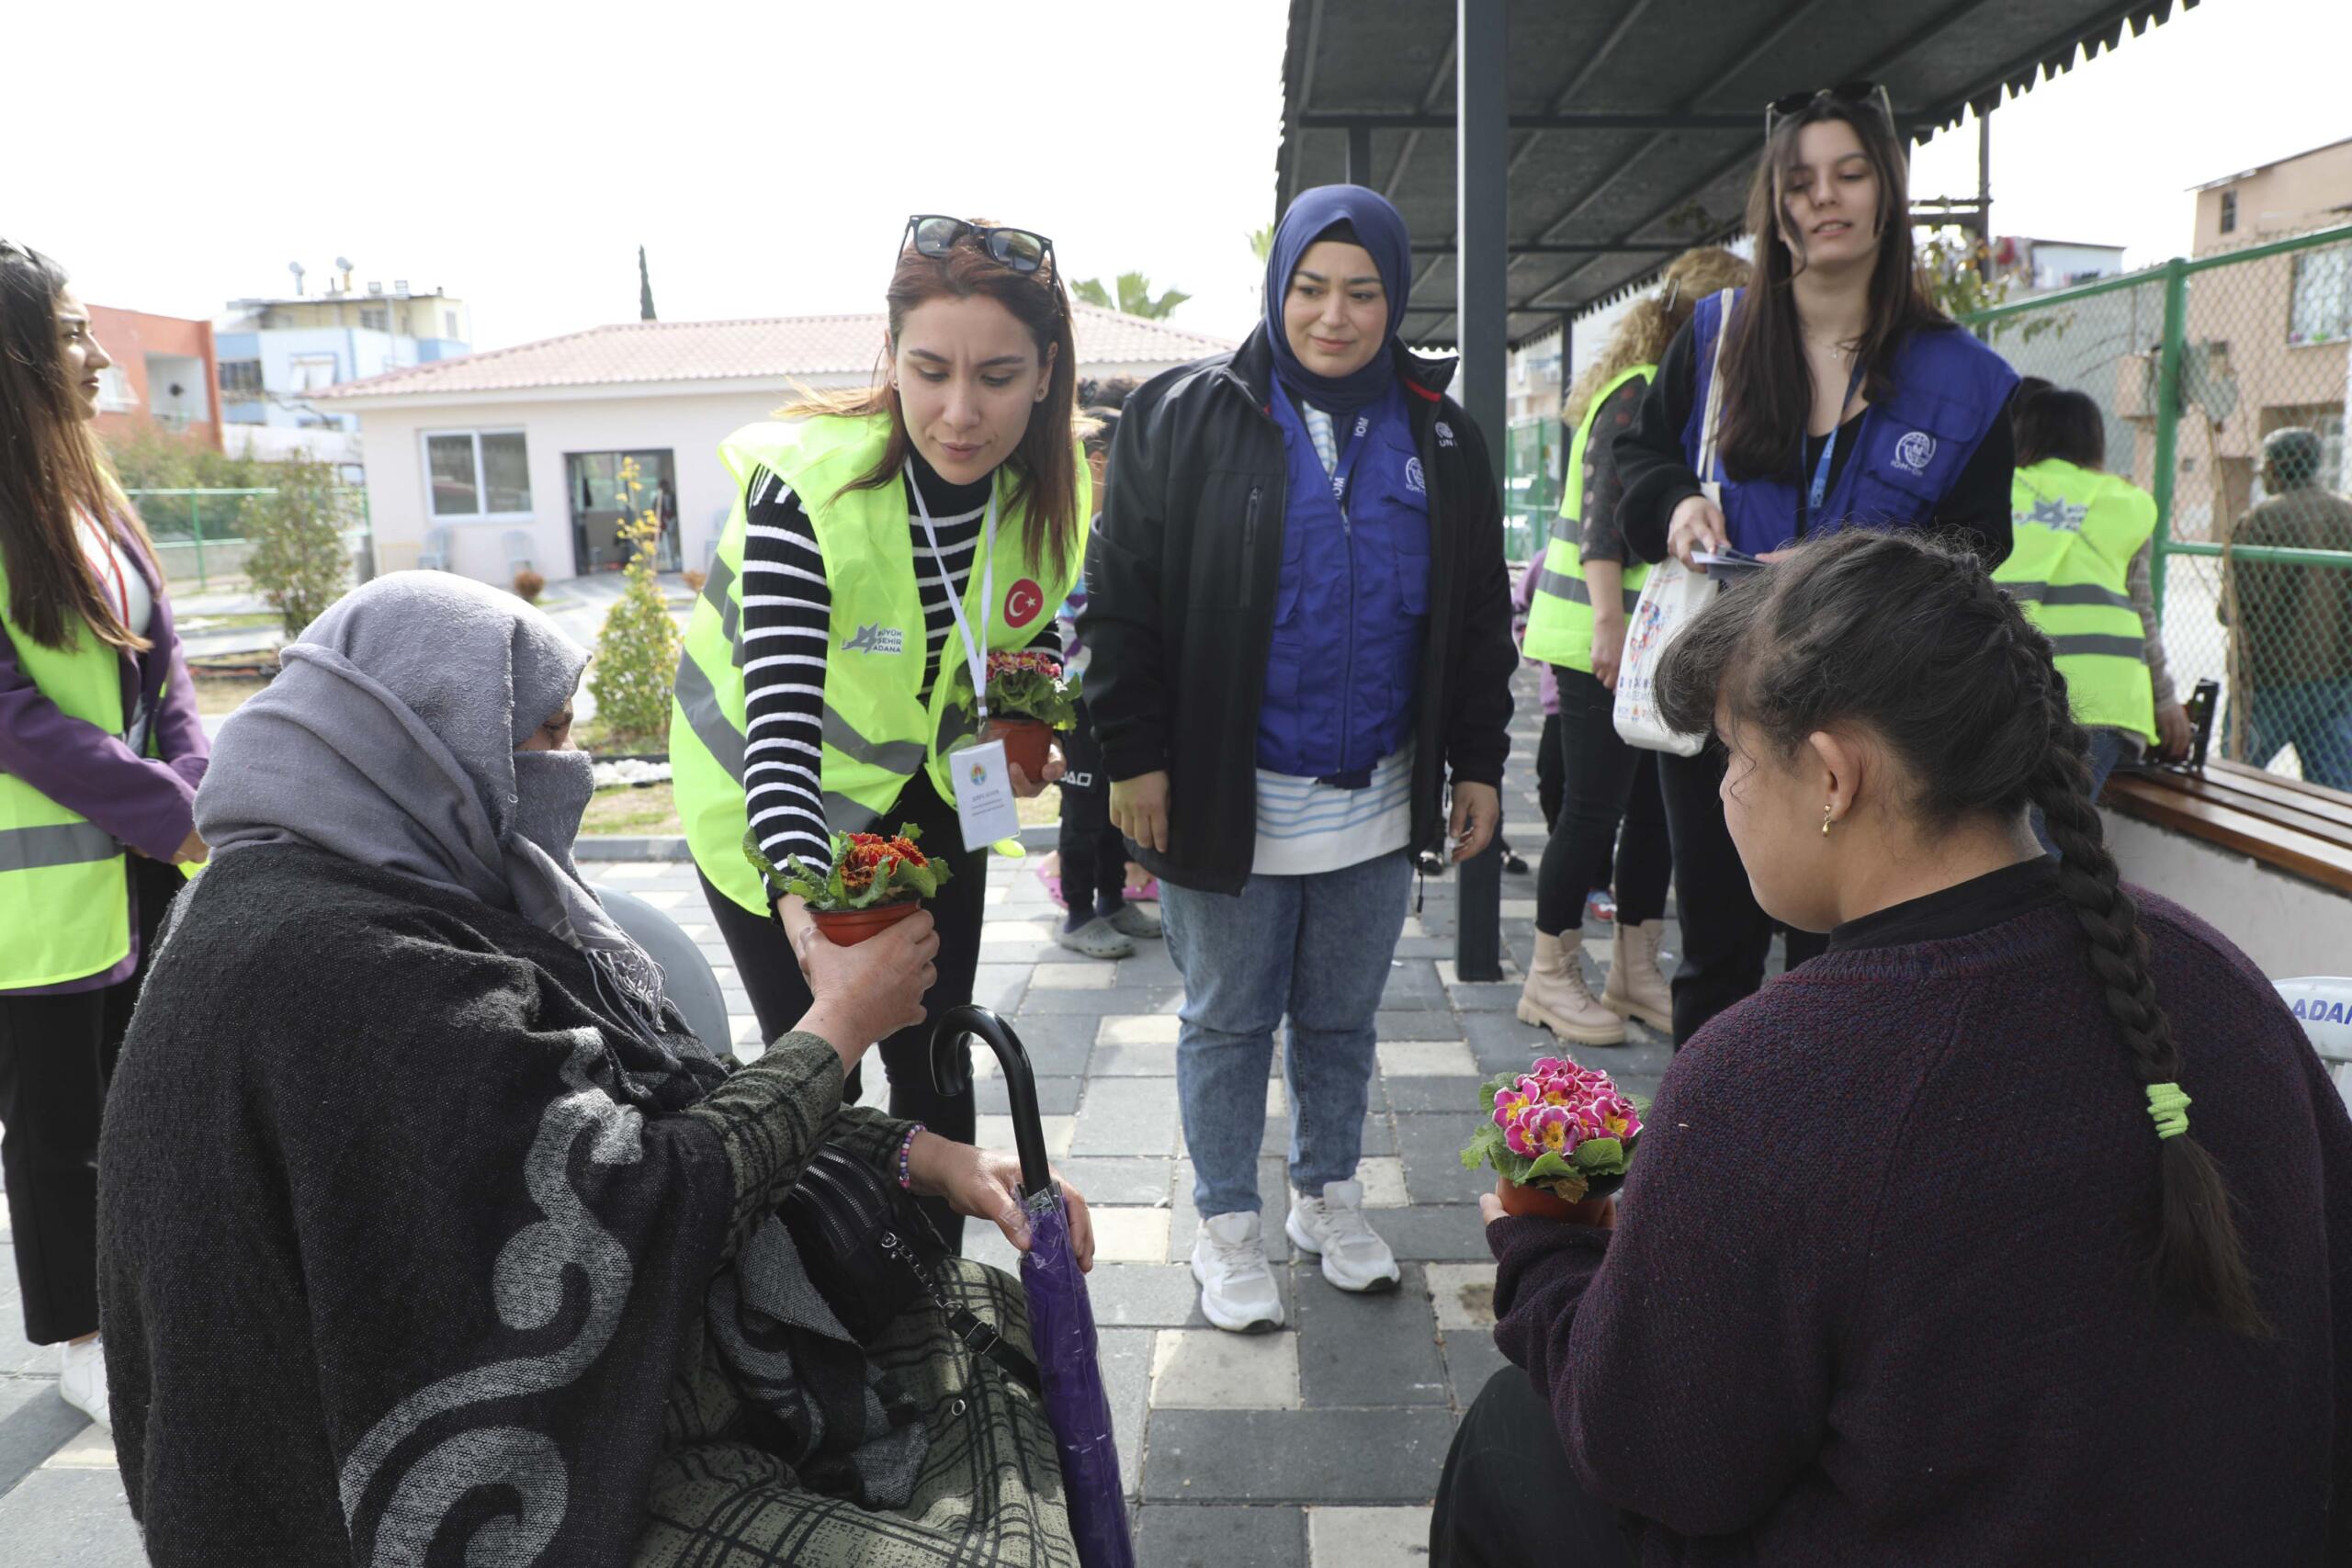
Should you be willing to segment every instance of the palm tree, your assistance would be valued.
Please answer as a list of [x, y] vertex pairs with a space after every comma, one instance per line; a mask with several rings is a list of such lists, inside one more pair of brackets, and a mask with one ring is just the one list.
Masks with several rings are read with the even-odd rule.
[[1114, 310], [1124, 314], [1162, 321], [1192, 296], [1173, 288], [1154, 298], [1148, 276], [1138, 271], [1120, 274], [1115, 281], [1116, 296], [1115, 300], [1099, 279], [1084, 279], [1075, 284], [1073, 292], [1080, 301], [1099, 308]]

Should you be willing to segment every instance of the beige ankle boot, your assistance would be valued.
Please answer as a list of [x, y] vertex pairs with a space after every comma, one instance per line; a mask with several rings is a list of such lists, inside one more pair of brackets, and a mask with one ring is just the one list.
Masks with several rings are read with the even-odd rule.
[[1658, 959], [1664, 927], [1662, 919], [1638, 924], [1617, 923], [1612, 940], [1611, 963], [1600, 1000], [1614, 1012], [1670, 1034], [1673, 1029], [1671, 987], [1660, 970]]
[[1521, 1021], [1547, 1028], [1564, 1041], [1598, 1045], [1621, 1044], [1626, 1038], [1623, 1020], [1593, 998], [1584, 977], [1573, 932], [1567, 939], [1537, 932], [1533, 963], [1524, 982], [1516, 1014]]

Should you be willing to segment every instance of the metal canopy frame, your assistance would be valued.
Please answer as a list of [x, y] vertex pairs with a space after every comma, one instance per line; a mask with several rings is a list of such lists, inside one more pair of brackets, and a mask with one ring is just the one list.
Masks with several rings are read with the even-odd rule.
[[[1291, 0], [1285, 62], [1283, 131], [1276, 159], [1276, 217], [1302, 187], [1343, 180], [1378, 189], [1399, 206], [1418, 238], [1405, 339], [1417, 346], [1459, 346], [1462, 403], [1484, 432], [1500, 485], [1509, 348], [1554, 332], [1572, 335], [1577, 316], [1645, 286], [1674, 253], [1743, 231], [1746, 177], [1763, 144], [1762, 104], [1806, 85], [1868, 79], [1887, 85], [1900, 130], [1917, 143], [2120, 44], [2199, 0], [1622, 0], [1615, 10], [1564, 0]], [[1461, 981], [1500, 980], [1499, 851], [1493, 847], [1461, 868], [1455, 960]], [[1920, 204], [1984, 231], [1990, 201], [1981, 170], [1977, 198]]]

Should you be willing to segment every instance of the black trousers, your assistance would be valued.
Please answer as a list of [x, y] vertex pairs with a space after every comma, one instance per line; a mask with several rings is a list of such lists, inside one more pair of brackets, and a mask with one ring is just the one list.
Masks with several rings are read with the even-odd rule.
[[96, 1155], [105, 1095], [150, 962], [162, 919], [185, 879], [175, 868], [134, 855], [129, 858], [140, 940], [140, 963], [130, 978], [111, 986], [67, 995], [0, 994], [0, 1150], [27, 1338], [35, 1345], [80, 1338], [100, 1329], [96, 1283]]
[[1559, 712], [1545, 714], [1536, 757], [1537, 793], [1540, 810], [1548, 834], [1554, 831], [1563, 805], [1565, 786], [1565, 762], [1561, 749], [1562, 720]]
[[1636, 1561], [1617, 1509], [1585, 1493], [1567, 1461], [1550, 1410], [1522, 1370], [1508, 1364], [1493, 1374], [1458, 1427], [1439, 1483], [1430, 1540], [1430, 1568], [1623, 1568]]
[[[1760, 987], [1775, 924], [1758, 906], [1727, 827], [1719, 792], [1727, 762], [1722, 748], [1713, 741], [1694, 758], [1656, 753], [1669, 833], [1683, 955], [1672, 980], [1675, 1043], [1685, 1043], [1706, 1021]], [[1826, 950], [1826, 936], [1792, 931], [1786, 932], [1786, 967], [1792, 968]]]
[[1657, 752], [1626, 745], [1613, 728], [1613, 693], [1587, 671], [1559, 667], [1558, 761], [1564, 784], [1560, 813], [1545, 848], [1537, 878], [1537, 931], [1555, 936], [1580, 929], [1588, 894], [1611, 883], [1610, 862], [1614, 846], [1617, 919], [1621, 924], [1645, 924], [1662, 918], [1673, 860], [1657, 781]]
[[[925, 774], [917, 774], [884, 819], [891, 830], [909, 821], [920, 827], [926, 853], [948, 861], [953, 876], [930, 906], [940, 941], [936, 982], [925, 1000], [925, 1022], [892, 1033], [877, 1045], [889, 1087], [888, 1108], [893, 1117], [922, 1122], [939, 1136], [969, 1145], [976, 1132], [976, 1103], [970, 1086], [956, 1096], [943, 1095], [933, 1087], [930, 1058], [931, 1028], [948, 1009], [971, 1000], [984, 916], [989, 851], [965, 852], [955, 809], [941, 801]], [[763, 1040], [770, 1043], [791, 1029], [815, 1001], [780, 922], [746, 910], [701, 877], [703, 891], [758, 1018]], [[959, 1252], [964, 1221], [941, 1200], [925, 1199], [922, 1204], [953, 1250]], [[862, 1084], [862, 1064], [844, 1088], [844, 1104], [857, 1098]]]
[[1109, 782], [1084, 702], [1080, 701], [1074, 728], [1062, 737], [1067, 771], [1060, 785], [1061, 810], [1058, 844], [1061, 886], [1072, 930], [1099, 914], [1114, 911], [1125, 900], [1126, 854], [1124, 838], [1109, 820]]

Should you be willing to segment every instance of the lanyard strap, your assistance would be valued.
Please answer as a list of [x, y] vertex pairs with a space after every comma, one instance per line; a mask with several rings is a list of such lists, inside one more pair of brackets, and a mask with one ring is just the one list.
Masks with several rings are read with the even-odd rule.
[[963, 605], [963, 596], [946, 565], [910, 457], [904, 466], [906, 482], [960, 637], [964, 641], [967, 667], [971, 676], [980, 721], [985, 724], [989, 716], [986, 692], [986, 639], [993, 596], [993, 538], [998, 512], [996, 481], [993, 474], [984, 525], [982, 593], [979, 637], [976, 640]]
[[1805, 521], [1808, 526], [1822, 509], [1827, 488], [1832, 458], [1842, 425], [1845, 408], [1850, 403], [1863, 376], [1863, 366], [1858, 357], [1838, 412], [1838, 421], [1826, 437], [1811, 480]]

